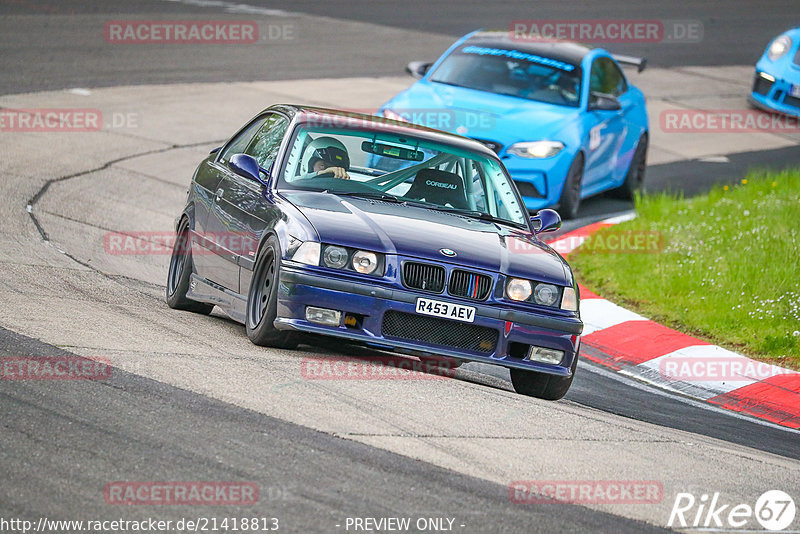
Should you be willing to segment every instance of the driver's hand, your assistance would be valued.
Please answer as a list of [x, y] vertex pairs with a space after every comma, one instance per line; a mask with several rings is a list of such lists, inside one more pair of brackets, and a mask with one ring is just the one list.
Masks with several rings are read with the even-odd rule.
[[334, 179], [335, 178], [349, 180], [350, 176], [344, 168], [340, 167], [330, 167], [320, 172], [316, 175], [320, 176], [324, 174], [333, 174]]

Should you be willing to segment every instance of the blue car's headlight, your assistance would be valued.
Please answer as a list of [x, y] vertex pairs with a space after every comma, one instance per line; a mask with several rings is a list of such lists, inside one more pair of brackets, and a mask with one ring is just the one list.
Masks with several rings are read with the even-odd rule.
[[507, 152], [525, 158], [540, 159], [552, 157], [559, 153], [566, 145], [558, 141], [554, 141], [542, 140], [544, 141], [525, 142], [515, 143], [508, 148]]
[[363, 274], [378, 276], [383, 276], [385, 268], [385, 262], [384, 255], [382, 254], [334, 245], [322, 245], [322, 266], [335, 269], [340, 269], [353, 271]]
[[321, 244], [317, 242], [302, 242], [297, 246], [295, 242], [291, 242], [291, 237], [289, 250], [291, 259], [300, 263], [316, 266], [319, 266]]
[[552, 307], [558, 307], [570, 311], [577, 311], [577, 301], [574, 288], [570, 287], [563, 288], [555, 285], [544, 283], [534, 282], [524, 279], [514, 278], [510, 278], [506, 285], [506, 296], [510, 299], [515, 301], [536, 303], [538, 305]]
[[784, 34], [776, 38], [770, 45], [767, 52], [768, 58], [773, 61], [782, 58], [792, 47], [792, 40], [789, 36]]

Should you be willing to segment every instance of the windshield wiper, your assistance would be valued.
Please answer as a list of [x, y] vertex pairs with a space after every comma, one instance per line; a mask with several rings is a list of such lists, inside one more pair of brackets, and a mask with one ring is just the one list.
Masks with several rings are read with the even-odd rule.
[[432, 209], [449, 213], [454, 213], [460, 215], [485, 221], [493, 222], [506, 225], [521, 226], [520, 224], [510, 220], [496, 217], [488, 213], [479, 210], [463, 209], [434, 206], [426, 206]]
[[345, 196], [369, 199], [372, 200], [378, 200], [396, 203], [404, 203], [406, 202], [391, 194], [379, 192], [362, 192], [352, 191], [346, 192], [328, 191], [331, 193], [340, 196]]

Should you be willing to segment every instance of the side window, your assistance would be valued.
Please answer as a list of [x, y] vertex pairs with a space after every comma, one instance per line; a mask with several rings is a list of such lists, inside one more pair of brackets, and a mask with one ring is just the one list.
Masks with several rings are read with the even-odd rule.
[[267, 117], [260, 117], [255, 120], [242, 131], [224, 150], [220, 157], [221, 162], [226, 163], [229, 161], [230, 157], [238, 153], [245, 153], [246, 149], [256, 132], [264, 123]]
[[250, 143], [245, 153], [254, 157], [262, 168], [268, 169], [274, 161], [288, 126], [288, 120], [279, 115], [273, 114], [268, 116], [264, 123]]
[[593, 64], [590, 73], [590, 91], [618, 96], [627, 91], [627, 83], [623, 74], [617, 65], [610, 58], [597, 58]]

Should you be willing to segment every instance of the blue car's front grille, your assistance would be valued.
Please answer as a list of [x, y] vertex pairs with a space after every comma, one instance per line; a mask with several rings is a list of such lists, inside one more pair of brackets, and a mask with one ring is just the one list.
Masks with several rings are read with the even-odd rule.
[[495, 352], [499, 335], [498, 330], [482, 326], [445, 319], [418, 315], [391, 310], [385, 313], [383, 318], [382, 331], [384, 337], [411, 341], [487, 354]]
[[784, 104], [791, 106], [800, 108], [800, 98], [791, 96], [787, 96], [784, 100]]
[[488, 296], [491, 289], [492, 281], [491, 277], [461, 270], [453, 270], [450, 276], [448, 287], [448, 293], [453, 296], [466, 298], [474, 300], [485, 300]]
[[444, 289], [446, 275], [444, 267], [423, 263], [407, 262], [403, 264], [402, 279], [403, 285], [409, 288], [434, 293], [442, 293]]
[[754, 81], [753, 88], [753, 92], [763, 96], [767, 95], [774, 82], [767, 80], [763, 78], [757, 74]]

